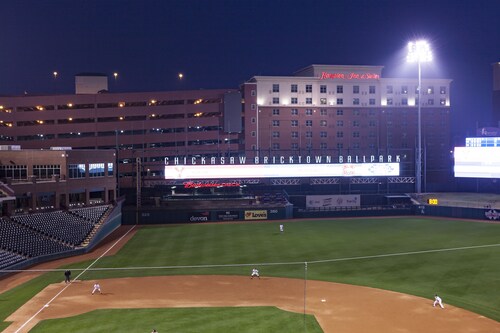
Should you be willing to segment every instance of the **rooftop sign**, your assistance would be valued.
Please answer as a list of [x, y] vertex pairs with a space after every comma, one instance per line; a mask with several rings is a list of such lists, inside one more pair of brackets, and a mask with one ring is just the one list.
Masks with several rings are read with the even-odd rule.
[[322, 72], [321, 76], [320, 77], [321, 80], [328, 79], [337, 79], [358, 80], [376, 80], [380, 79], [380, 75], [375, 73], [353, 73], [355, 72], [348, 73], [334, 73]]

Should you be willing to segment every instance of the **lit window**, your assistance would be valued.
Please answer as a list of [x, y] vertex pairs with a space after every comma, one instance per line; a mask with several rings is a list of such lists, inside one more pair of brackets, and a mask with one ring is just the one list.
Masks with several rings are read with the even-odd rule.
[[353, 101], [353, 105], [359, 105], [360, 103], [360, 102], [359, 98], [354, 98]]
[[434, 88], [433, 86], [429, 86], [427, 89], [427, 94], [433, 94], [434, 92]]
[[307, 116], [311, 116], [313, 114], [313, 110], [311, 109], [307, 109], [306, 108], [305, 113]]
[[291, 132], [291, 137], [294, 138], [298, 138], [298, 132], [294, 131]]
[[312, 120], [306, 120], [305, 124], [306, 124], [307, 127], [311, 127], [312, 125]]
[[298, 127], [298, 120], [291, 120], [291, 126], [294, 127]]
[[388, 98], [387, 101], [387, 105], [393, 105], [393, 99], [392, 98]]
[[441, 86], [440, 89], [440, 94], [446, 94], [446, 87], [445, 86]]
[[273, 120], [272, 122], [272, 126], [275, 127], [279, 127], [280, 125], [280, 121], [278, 120]]
[[325, 120], [320, 120], [320, 126], [322, 127], [326, 127], [327, 125], [327, 121]]
[[408, 94], [408, 86], [402, 86], [401, 89], [401, 94]]
[[320, 104], [322, 105], [326, 105], [327, 103], [327, 99], [325, 98], [320, 98]]

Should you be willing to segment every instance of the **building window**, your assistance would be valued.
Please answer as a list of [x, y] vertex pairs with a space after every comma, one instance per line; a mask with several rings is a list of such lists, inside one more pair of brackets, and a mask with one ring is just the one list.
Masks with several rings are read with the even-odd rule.
[[251, 117], [251, 123], [254, 124], [256, 123], [256, 117]]
[[307, 138], [312, 138], [313, 134], [312, 131], [306, 131], [305, 136]]
[[306, 108], [305, 113], [307, 116], [312, 116], [313, 114], [313, 110], [311, 109], [307, 109]]
[[89, 177], [104, 177], [104, 163], [90, 163], [89, 166]]
[[408, 105], [408, 99], [406, 98], [402, 98], [401, 104], [405, 106]]
[[325, 120], [320, 120], [320, 126], [322, 127], [326, 127], [327, 125], [327, 121]]
[[327, 93], [327, 86], [325, 85], [320, 85], [320, 93]]
[[306, 120], [305, 124], [306, 124], [307, 127], [311, 127], [312, 125], [312, 120]]
[[360, 102], [359, 98], [354, 98], [353, 101], [353, 105], [359, 105], [360, 103]]
[[446, 104], [446, 99], [440, 99], [440, 104], [441, 106], [445, 106]]
[[112, 162], [108, 162], [108, 176], [113, 176], [114, 174], [114, 164]]
[[68, 167], [68, 177], [71, 179], [81, 178], [85, 178], [86, 169], [86, 165], [84, 164], [69, 164]]
[[321, 131], [320, 133], [320, 137], [323, 138], [327, 138], [328, 136], [326, 131]]
[[299, 149], [298, 144], [299, 143], [292, 143], [291, 145], [291, 149], [294, 150], [298, 150]]
[[252, 137], [256, 137], [256, 131], [251, 131], [251, 135]]
[[353, 127], [359, 127], [360, 126], [360, 122], [358, 120], [354, 120], [353, 123]]
[[272, 92], [275, 93], [279, 92], [279, 84], [273, 84], [272, 87]]
[[297, 116], [298, 114], [298, 109], [291, 109], [291, 115], [293, 116]]
[[369, 88], [369, 94], [375, 94], [376, 92], [376, 87], [372, 85], [370, 85]]
[[280, 144], [278, 143], [273, 143], [272, 145], [272, 149], [275, 150], [279, 150], [280, 148]]
[[359, 138], [360, 137], [360, 133], [358, 132], [353, 132], [352, 134], [353, 138]]
[[275, 138], [279, 138], [280, 136], [280, 132], [276, 131], [273, 131], [272, 133], [272, 137]]
[[279, 127], [280, 125], [280, 121], [278, 120], [273, 120], [272, 122], [272, 126], [275, 127]]
[[306, 92], [307, 93], [312, 93], [312, 85], [309, 85], [309, 84], [305, 86]]
[[343, 92], [343, 86], [341, 85], [337, 85], [336, 90], [338, 94], [342, 94]]
[[327, 116], [327, 109], [320, 109], [320, 115], [323, 116]]
[[375, 127], [376, 126], [376, 122], [374, 120], [370, 120], [369, 123], [369, 127]]
[[344, 114], [343, 111], [344, 110], [337, 110], [337, 116], [342, 116]]
[[343, 143], [337, 143], [337, 145], [336, 145], [338, 149], [342, 149], [343, 147]]
[[60, 165], [33, 165], [33, 174], [36, 178], [41, 179], [51, 179], [53, 174], [54, 175], [60, 175]]
[[274, 116], [276, 116], [280, 114], [280, 110], [278, 109], [273, 109], [272, 114]]
[[392, 94], [393, 92], [393, 87], [392, 85], [388, 85], [387, 88], [387, 94]]
[[294, 127], [298, 127], [298, 120], [291, 120], [291, 126]]
[[298, 104], [298, 98], [294, 97], [292, 97], [291, 100], [291, 104]]
[[298, 132], [294, 131], [291, 132], [291, 137], [294, 138], [298, 138]]
[[336, 134], [337, 138], [343, 138], [344, 134], [342, 131], [338, 131]]
[[343, 105], [343, 99], [341, 98], [337, 98], [337, 105]]
[[353, 88], [353, 94], [359, 94], [360, 88], [358, 85], [354, 85]]
[[359, 116], [360, 115], [360, 111], [358, 109], [354, 109], [353, 112], [353, 116]]
[[360, 144], [358, 143], [353, 143], [353, 149], [359, 149], [360, 148]]
[[312, 98], [306, 98], [306, 104], [312, 104]]
[[371, 109], [369, 111], [369, 115], [371, 116], [375, 116], [375, 110]]
[[337, 120], [336, 125], [338, 127], [343, 127], [343, 121], [341, 120]]
[[252, 90], [251, 91], [251, 96], [256, 96], [256, 90], [254, 89]]
[[430, 105], [434, 105], [434, 100], [432, 99], [428, 99], [428, 103], [426, 104]]
[[408, 94], [408, 86], [402, 86], [401, 89], [401, 94], [406, 94], [404, 95]]
[[297, 84], [291, 84], [291, 92], [293, 93], [297, 93], [298, 89], [298, 88]]
[[446, 87], [445, 86], [441, 86], [440, 89], [440, 94], [446, 94]]
[[427, 89], [427, 94], [434, 94], [434, 88], [433, 86], [429, 86]]
[[320, 104], [322, 105], [326, 105], [327, 103], [327, 99], [325, 98], [320, 98]]
[[313, 147], [312, 143], [307, 143], [306, 145], [306, 149], [310, 150], [314, 148]]
[[321, 142], [320, 145], [320, 149], [327, 149], [327, 143], [323, 142]]
[[272, 102], [274, 104], [279, 104], [280, 103], [279, 98], [280, 97], [273, 97]]
[[387, 105], [393, 105], [393, 99], [392, 98], [388, 98], [387, 101]]
[[256, 104], [251, 104], [251, 110], [256, 110]]

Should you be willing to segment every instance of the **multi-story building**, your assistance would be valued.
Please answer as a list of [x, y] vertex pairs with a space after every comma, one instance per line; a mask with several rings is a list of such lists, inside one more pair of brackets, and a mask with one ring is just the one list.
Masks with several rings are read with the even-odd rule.
[[240, 144], [241, 120], [241, 96], [237, 90], [207, 90], [160, 92], [107, 93], [107, 81], [103, 81], [101, 76], [78, 75], [76, 82], [76, 94], [66, 95], [57, 95], [0, 97], [0, 144], [12, 144], [19, 145], [24, 149], [48, 149], [52, 147], [70, 147], [74, 149], [117, 149], [118, 172], [120, 188], [135, 188], [137, 171], [141, 172], [144, 177], [159, 178], [163, 176], [164, 158], [170, 155], [187, 156], [199, 154], [215, 154], [219, 151], [236, 152], [242, 149]]
[[[48, 149], [52, 147], [69, 147], [73, 149], [117, 149], [119, 188], [135, 190], [139, 179], [147, 180], [151, 184], [164, 178], [165, 158], [211, 156], [278, 156], [327, 155], [334, 158], [372, 156], [386, 158], [397, 155], [401, 157], [401, 180], [414, 183], [417, 128], [418, 83], [416, 78], [382, 78], [382, 66], [344, 66], [312, 65], [299, 71], [292, 76], [255, 76], [238, 89], [153, 92], [113, 93], [107, 92], [107, 81], [101, 76], [77, 75], [75, 94], [35, 96], [31, 95], [0, 97], [0, 145], [19, 145], [24, 149]], [[449, 135], [450, 131], [450, 79], [422, 79], [422, 133], [424, 152], [424, 190], [434, 190], [447, 183], [451, 172]]]
[[[414, 78], [382, 78], [382, 66], [346, 66], [312, 65], [296, 72], [293, 76], [255, 76], [242, 87], [245, 103], [245, 149], [256, 154], [265, 152], [272, 153], [276, 151], [290, 156], [307, 154], [340, 156], [389, 155], [396, 152], [402, 157], [402, 176], [415, 176], [415, 155], [417, 144], [417, 130], [418, 80]], [[426, 79], [422, 81], [421, 105], [422, 143], [424, 158], [424, 189], [433, 190], [448, 181], [450, 172], [450, 79]]]

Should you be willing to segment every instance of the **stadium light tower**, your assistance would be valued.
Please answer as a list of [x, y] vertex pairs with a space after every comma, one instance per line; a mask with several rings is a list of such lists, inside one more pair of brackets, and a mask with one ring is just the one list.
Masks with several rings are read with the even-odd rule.
[[422, 164], [422, 151], [421, 128], [421, 63], [428, 62], [432, 61], [432, 53], [429, 45], [426, 41], [422, 40], [411, 42], [408, 43], [408, 49], [407, 62], [412, 63], [416, 62], [418, 65], [418, 127], [417, 131], [418, 135], [417, 142], [418, 140], [418, 145], [416, 157], [416, 191], [419, 195], [421, 192], [421, 183], [422, 176], [421, 172]]

